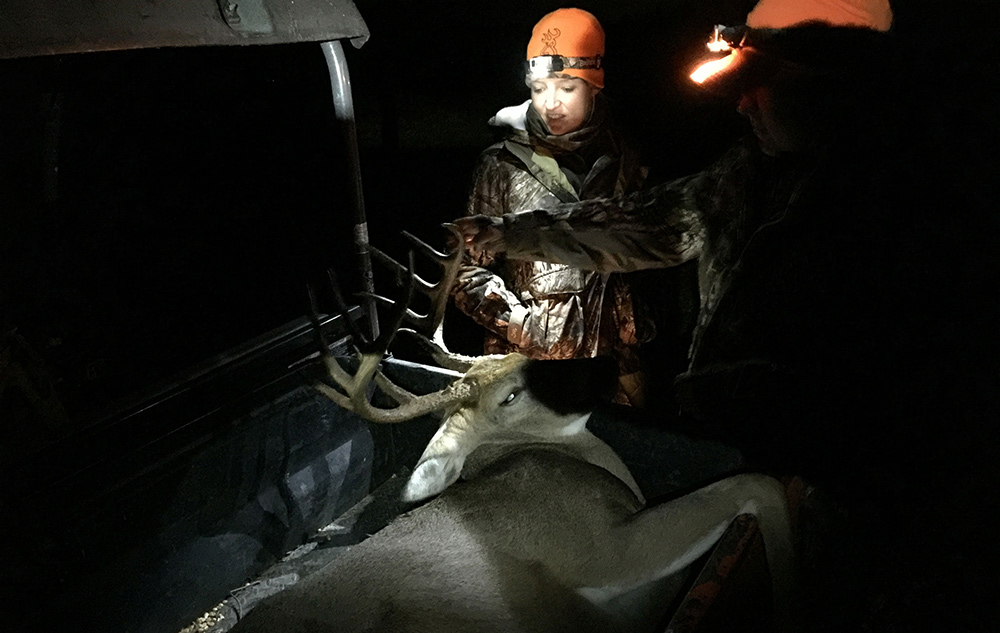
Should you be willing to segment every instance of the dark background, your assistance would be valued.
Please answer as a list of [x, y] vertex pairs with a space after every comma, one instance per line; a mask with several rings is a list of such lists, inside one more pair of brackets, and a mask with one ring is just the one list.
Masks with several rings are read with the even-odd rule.
[[[333, 266], [351, 289], [358, 286], [351, 236], [352, 219], [341, 133], [334, 121], [327, 69], [318, 45], [299, 45], [117, 52], [0, 62], [0, 318], [5, 332], [13, 328], [50, 374], [73, 425], [97, 418], [114, 401], [306, 313], [305, 283]], [[362, 0], [356, 3], [372, 34], [360, 50], [346, 45], [356, 111], [365, 198], [371, 242], [401, 257], [403, 228], [439, 245], [445, 234], [438, 224], [463, 214], [474, 158], [497, 137], [485, 122], [497, 109], [526, 99], [520, 66], [532, 25], [547, 11], [573, 3], [514, 0], [496, 3], [436, 0], [414, 3]], [[607, 88], [615, 112], [650, 166], [653, 183], [699, 170], [748, 129], [729, 103], [701, 93], [685, 80], [713, 24], [740, 24], [752, 0], [576, 2], [597, 15], [607, 32]], [[896, 35], [900, 45], [898, 118], [919, 134], [948, 186], [938, 194], [946, 213], [950, 194], [995, 178], [989, 160], [995, 150], [998, 59], [988, 26], [997, 18], [993, 2], [896, 2]], [[476, 351], [479, 331], [452, 313], [450, 340], [459, 351]]]
[[[167, 384], [193, 366], [307, 314], [305, 282], [321, 280], [332, 266], [350, 290], [358, 287], [342, 130], [335, 124], [328, 71], [318, 44], [221, 48], [148, 50], [0, 61], [0, 334], [17, 333], [16, 360], [35, 370], [40, 391], [48, 380], [65, 415], [60, 424], [41, 423], [25, 413], [30, 407], [7, 394], [0, 402], [0, 465], [17, 462], [33, 475], [6, 482], [0, 509], [10, 523], [32, 525], [9, 505], [11, 490], [25, 491], [26, 508], [45, 495], [32, 476], [52, 465], [84, 490], [91, 484], [59, 461], [90, 449], [111, 461], [120, 446], [138, 447], [215, 408], [221, 396], [199, 398], [180, 416], [147, 433], [127, 420], [110, 434], [118, 443], [85, 433], [155, 385]], [[495, 3], [446, 0], [413, 2], [357, 1], [372, 36], [360, 50], [345, 44], [356, 110], [370, 241], [401, 257], [404, 228], [437, 245], [445, 235], [440, 223], [462, 215], [476, 155], [497, 138], [485, 122], [497, 110], [527, 98], [520, 67], [532, 25], [547, 11], [570, 3], [515, 0]], [[895, 121], [909, 133], [926, 169], [925, 206], [939, 210], [942, 230], [961, 231], [950, 219], [959, 211], [993, 221], [996, 201], [1000, 58], [992, 31], [998, 18], [995, 0], [901, 2], [895, 2], [898, 47]], [[691, 88], [686, 77], [714, 23], [740, 24], [753, 2], [744, 0], [618, 0], [575, 3], [597, 14], [607, 33], [607, 95], [619, 120], [648, 162], [652, 184], [697, 171], [749, 130], [732, 104]], [[459, 351], [477, 351], [480, 331], [452, 311], [448, 341]], [[46, 528], [64, 538], [89, 519], [54, 506], [57, 512], [44, 516]], [[92, 531], [118, 520], [135, 533], [134, 518], [115, 508]], [[35, 544], [3, 538], [28, 561], [39, 558]], [[954, 252], [921, 253], [924, 265], [948, 266]], [[66, 542], [86, 544], [73, 557], [96, 557], [83, 531]], [[995, 297], [996, 287], [968, 286], [968, 293]], [[119, 485], [113, 471], [92, 477], [103, 485]], [[383, 290], [391, 278], [376, 268], [376, 287]], [[980, 235], [970, 243], [991, 244]]]
[[[327, 67], [317, 44], [217, 48], [141, 50], [0, 62], [0, 193], [2, 200], [0, 316], [44, 362], [71, 417], [94, 419], [113, 401], [306, 313], [305, 282], [333, 266], [350, 290], [358, 285], [344, 147], [333, 113]], [[462, 215], [475, 156], [498, 137], [485, 123], [496, 110], [527, 98], [520, 65], [533, 22], [560, 3], [360, 2], [373, 36], [360, 50], [347, 45], [371, 242], [402, 258], [404, 228], [437, 245], [445, 235], [438, 224]], [[659, 179], [698, 169], [743, 129], [731, 106], [691, 90], [684, 78], [714, 20], [736, 21], [746, 3], [688, 3], [586, 3], [603, 21], [608, 34], [608, 95]], [[448, 334], [457, 349], [478, 352], [479, 331], [457, 313]]]

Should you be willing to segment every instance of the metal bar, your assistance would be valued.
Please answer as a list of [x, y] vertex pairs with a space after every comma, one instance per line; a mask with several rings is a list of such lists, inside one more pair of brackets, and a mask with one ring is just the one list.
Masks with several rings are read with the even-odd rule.
[[352, 0], [188, 0], [171, 2], [150, 0], [32, 0], [28, 2], [0, 1], [0, 59], [114, 50], [202, 46], [235, 46], [347, 40], [359, 48], [369, 38], [369, 30]]
[[352, 94], [345, 55], [340, 41], [328, 41], [321, 44], [330, 74], [336, 116], [344, 132], [348, 153], [348, 180], [354, 208], [354, 241], [361, 277], [363, 296], [363, 307], [369, 319], [373, 340], [379, 336], [379, 327], [374, 296], [374, 286], [368, 232], [362, 186], [360, 163]]

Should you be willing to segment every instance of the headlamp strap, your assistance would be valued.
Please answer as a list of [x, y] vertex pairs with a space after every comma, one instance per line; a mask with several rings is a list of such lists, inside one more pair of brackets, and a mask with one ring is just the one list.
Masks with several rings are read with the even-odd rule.
[[731, 27], [723, 25], [715, 25], [708, 46], [710, 50], [718, 51], [748, 47], [759, 48], [767, 45], [774, 36], [783, 32], [781, 29], [755, 29], [744, 24]]
[[526, 63], [526, 71], [529, 75], [542, 76], [568, 69], [601, 69], [603, 57], [599, 55], [594, 57], [568, 57], [556, 55], [544, 55], [531, 58]]
[[712, 35], [709, 44], [709, 48], [713, 50], [723, 50], [741, 48], [748, 45], [748, 37], [750, 30], [746, 25], [741, 25], [733, 27], [729, 27], [720, 24], [714, 26]]

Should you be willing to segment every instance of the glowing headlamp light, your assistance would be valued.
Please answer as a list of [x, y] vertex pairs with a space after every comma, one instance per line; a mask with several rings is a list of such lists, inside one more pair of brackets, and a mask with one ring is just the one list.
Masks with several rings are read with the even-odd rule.
[[546, 55], [532, 58], [526, 62], [526, 75], [532, 79], [544, 78], [554, 73], [559, 73], [566, 69], [602, 69], [602, 57], [568, 57], [553, 55]]
[[721, 52], [741, 48], [747, 44], [747, 40], [749, 29], [744, 25], [733, 27], [727, 27], [723, 25], [716, 25], [707, 45], [708, 49], [713, 52]]
[[719, 74], [727, 68], [735, 61], [737, 50], [745, 46], [749, 29], [745, 26], [733, 27], [727, 27], [723, 25], [716, 25], [707, 45], [708, 49], [713, 52], [729, 52], [725, 57], [710, 60], [703, 63], [691, 73], [690, 77], [695, 83], [702, 84], [711, 77]]

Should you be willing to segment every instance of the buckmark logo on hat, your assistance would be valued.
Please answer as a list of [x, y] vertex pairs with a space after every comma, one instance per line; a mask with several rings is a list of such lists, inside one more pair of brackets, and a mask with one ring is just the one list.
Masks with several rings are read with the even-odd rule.
[[543, 45], [541, 53], [543, 55], [559, 55], [556, 43], [556, 39], [562, 34], [559, 28], [548, 29], [548, 31], [540, 37]]

